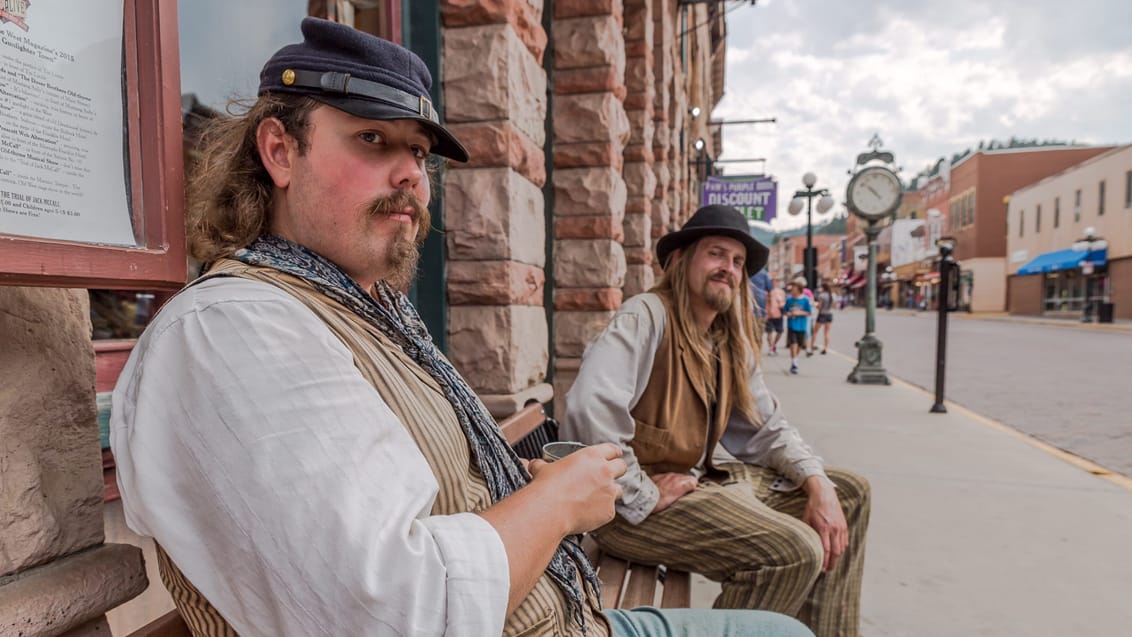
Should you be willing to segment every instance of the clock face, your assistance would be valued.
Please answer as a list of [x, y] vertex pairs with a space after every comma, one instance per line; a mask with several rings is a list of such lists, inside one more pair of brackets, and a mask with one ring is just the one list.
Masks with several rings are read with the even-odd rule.
[[881, 167], [871, 167], [863, 170], [856, 175], [850, 183], [847, 194], [847, 198], [853, 209], [863, 216], [877, 218], [892, 212], [898, 206], [902, 196], [901, 185], [897, 176], [888, 169]]

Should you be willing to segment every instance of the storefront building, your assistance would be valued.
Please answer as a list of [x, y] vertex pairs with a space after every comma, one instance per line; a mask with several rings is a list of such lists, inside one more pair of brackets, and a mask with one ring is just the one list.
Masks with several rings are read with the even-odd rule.
[[962, 270], [969, 273], [970, 310], [976, 312], [1001, 312], [1006, 310], [1007, 240], [1003, 230], [1007, 222], [1007, 196], [1019, 189], [1097, 155], [1109, 151], [1113, 147], [1056, 147], [980, 150], [968, 155], [951, 167], [946, 234], [957, 238], [955, 256]]
[[1095, 320], [1111, 310], [1113, 318], [1132, 319], [1132, 145], [1115, 148], [1011, 194], [1008, 211], [1008, 309], [1011, 314], [1080, 318], [1087, 315]]

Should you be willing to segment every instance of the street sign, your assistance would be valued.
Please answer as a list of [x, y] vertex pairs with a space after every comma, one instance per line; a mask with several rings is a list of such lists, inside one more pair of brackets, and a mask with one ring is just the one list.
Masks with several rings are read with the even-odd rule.
[[747, 175], [743, 176], [710, 176], [703, 185], [701, 202], [703, 206], [720, 204], [737, 208], [748, 220], [770, 222], [776, 214], [777, 181], [772, 177], [761, 175]]

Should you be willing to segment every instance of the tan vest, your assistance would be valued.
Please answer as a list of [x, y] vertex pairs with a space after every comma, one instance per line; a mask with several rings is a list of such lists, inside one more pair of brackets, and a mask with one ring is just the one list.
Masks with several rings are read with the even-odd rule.
[[[664, 306], [667, 318], [665, 330], [655, 357], [648, 383], [637, 404], [631, 411], [635, 424], [634, 438], [629, 443], [646, 473], [687, 472], [704, 458], [711, 476], [719, 472], [710, 465], [711, 454], [724, 432], [732, 405], [730, 355], [726, 348], [718, 348], [719, 358], [713, 369], [705, 369], [697, 360], [690, 345], [676, 327], [672, 301], [663, 294], [658, 294]], [[715, 423], [708, 423], [714, 402]]]
[[[431, 514], [446, 515], [484, 510], [491, 504], [489, 489], [477, 467], [473, 465], [466, 437], [450, 404], [435, 381], [393, 343], [358, 315], [317, 291], [303, 280], [273, 269], [256, 267], [225, 259], [208, 272], [268, 282], [293, 295], [318, 315], [354, 355], [355, 365], [388, 404], [416, 442], [439, 482], [439, 492]], [[582, 629], [569, 617], [567, 599], [545, 572], [522, 604], [506, 619], [503, 636], [521, 636], [582, 635]], [[209, 604], [197, 591], [173, 590], [169, 581], [188, 583], [183, 577], [167, 578], [162, 575], [175, 600], [199, 598], [196, 609], [177, 607], [196, 635], [234, 635], [229, 626], [219, 633], [214, 619], [193, 627], [190, 617], [219, 617], [218, 613], [199, 609], [200, 603]], [[606, 637], [610, 630], [595, 596], [589, 595], [583, 611], [587, 628], [587, 637]]]

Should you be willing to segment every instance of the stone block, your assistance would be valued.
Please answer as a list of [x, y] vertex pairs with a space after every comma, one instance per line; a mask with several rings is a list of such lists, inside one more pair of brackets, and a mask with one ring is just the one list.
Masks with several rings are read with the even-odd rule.
[[631, 144], [626, 147], [623, 156], [625, 161], [634, 162], [647, 162], [651, 163], [655, 160], [652, 147], [641, 144]]
[[448, 127], [467, 149], [470, 157], [469, 162], [458, 165], [455, 169], [506, 166], [511, 168], [538, 186], [544, 186], [546, 179], [545, 152], [507, 120], [491, 122], [470, 124], [453, 124]]
[[554, 115], [554, 136], [555, 144], [563, 144], [587, 142], [607, 142], [618, 143], [623, 147], [630, 135], [630, 126], [622, 102], [612, 92], [560, 96], [556, 99]]
[[627, 195], [625, 183], [619, 172], [611, 168], [593, 168], [557, 169], [553, 176], [555, 193], [555, 215], [594, 215], [609, 214], [620, 224], [623, 217]]
[[649, 291], [654, 285], [656, 281], [653, 266], [647, 265], [634, 264], [627, 267], [625, 283], [623, 287], [624, 298], [630, 298], [638, 294]]
[[515, 393], [544, 380], [548, 356], [548, 335], [545, 310], [541, 307], [511, 305], [507, 306], [453, 306], [449, 313], [450, 356], [455, 367], [478, 393], [504, 394]]
[[[626, 214], [625, 219], [623, 224], [625, 237], [622, 245], [627, 248], [636, 247], [650, 248], [652, 243], [651, 233], [652, 223], [651, 217], [647, 214]], [[645, 203], [649, 202], [646, 198]]]
[[627, 115], [629, 119], [631, 128], [631, 134], [628, 145], [642, 145], [646, 146], [651, 150], [653, 140], [655, 136], [655, 125], [650, 114], [645, 110], [631, 110], [627, 109]]
[[627, 189], [628, 195], [650, 195], [654, 193], [658, 182], [656, 175], [652, 167], [648, 163], [642, 162], [631, 162], [625, 164], [623, 170], [623, 176]]
[[622, 289], [613, 288], [560, 288], [555, 290], [554, 306], [557, 311], [580, 311], [603, 310], [614, 310], [620, 307], [623, 297]]
[[630, 247], [624, 249], [624, 253], [626, 264], [641, 265], [650, 265], [655, 259], [654, 254], [651, 248], [641, 247]]
[[[110, 635], [102, 616], [106, 611], [136, 596], [146, 589], [148, 583], [141, 548], [123, 544], [101, 544], [95, 547], [22, 572], [13, 578], [0, 578], [0, 635], [30, 637], [79, 636]], [[94, 482], [101, 489], [101, 479]]]
[[556, 357], [553, 387], [555, 397], [554, 406], [554, 416], [560, 423], [565, 416], [566, 395], [575, 381], [580, 364], [580, 358], [568, 358]]
[[624, 8], [622, 0], [554, 0], [554, 16], [556, 20], [584, 16], [611, 15], [619, 20], [623, 20]]
[[572, 144], [556, 144], [554, 148], [554, 164], [556, 168], [601, 167], [611, 167], [617, 171], [621, 170], [624, 160], [621, 143], [612, 142], [585, 142]]
[[626, 93], [626, 88], [623, 83], [623, 74], [618, 73], [616, 68], [611, 66], [603, 66], [574, 69], [569, 69], [555, 72], [554, 92], [558, 95], [604, 92], [611, 92], [619, 99], [624, 100]]
[[651, 48], [653, 44], [655, 31], [655, 23], [648, 2], [639, 2], [625, 1], [624, 6], [625, 40], [640, 40]]
[[619, 288], [623, 285], [626, 263], [626, 256], [621, 244], [612, 240], [595, 239], [591, 240], [558, 240], [555, 245], [554, 258], [554, 273], [556, 288], [589, 288], [606, 287]]
[[627, 59], [624, 77], [624, 82], [629, 92], [636, 92], [655, 91], [655, 77], [651, 65], [647, 59], [643, 57], [632, 57]]
[[554, 46], [554, 66], [556, 70], [574, 69], [601, 66], [612, 66], [623, 84], [626, 65], [625, 44], [621, 28], [612, 15], [555, 20], [553, 28]]
[[452, 260], [511, 260], [541, 267], [545, 265], [545, 232], [544, 201], [541, 189], [523, 176], [508, 168], [449, 169], [444, 177], [447, 250]]
[[542, 306], [545, 281], [545, 273], [542, 267], [511, 261], [461, 261], [449, 260], [447, 278], [450, 305], [523, 305]]
[[597, 215], [593, 216], [567, 216], [555, 218], [555, 239], [610, 239], [617, 242], [622, 242], [624, 238], [624, 231], [621, 223], [615, 224], [612, 215]]
[[449, 29], [472, 26], [507, 23], [511, 25], [519, 39], [540, 63], [548, 41], [547, 35], [542, 26], [543, 1], [539, 0], [445, 0], [440, 6], [442, 23]]
[[640, 195], [636, 196], [632, 196], [627, 199], [626, 210], [626, 216], [633, 214], [645, 215], [651, 218], [652, 202], [651, 196]]
[[545, 144], [545, 123], [547, 109], [546, 74], [538, 60], [528, 52], [510, 24], [493, 24], [483, 26], [452, 29], [445, 32], [443, 51], [445, 102], [457, 107], [446, 109], [446, 120], [452, 123], [509, 120], [539, 147]]
[[[615, 313], [611, 310], [596, 311], [555, 312], [555, 327], [554, 344], [556, 356], [561, 357], [581, 357], [585, 348], [608, 324]], [[556, 384], [556, 395], [563, 395], [558, 393], [558, 389]]]
[[0, 537], [0, 582], [4, 577], [103, 542], [102, 505], [102, 477], [95, 395], [95, 361], [90, 339], [89, 301], [86, 290], [0, 286], [0, 421]]
[[666, 192], [671, 182], [671, 173], [667, 162], [659, 161], [653, 164], [654, 173], [657, 179], [656, 189], [653, 196], [658, 199], [663, 198], [663, 193]]

